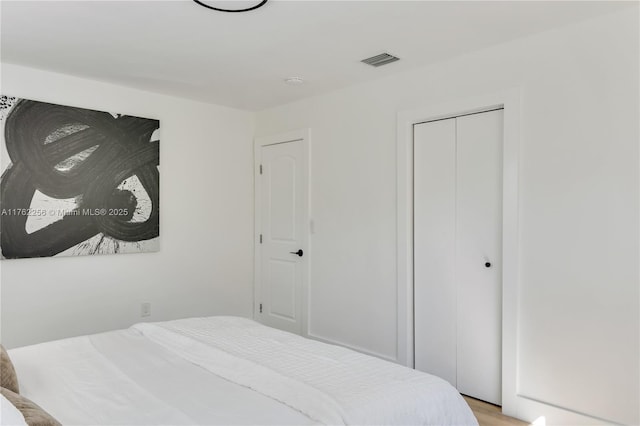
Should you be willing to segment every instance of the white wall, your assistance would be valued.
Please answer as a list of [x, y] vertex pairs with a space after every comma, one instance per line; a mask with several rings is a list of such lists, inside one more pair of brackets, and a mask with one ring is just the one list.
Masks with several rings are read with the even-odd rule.
[[251, 316], [253, 291], [253, 163], [252, 158], [253, 114], [240, 111], [7, 64], [3, 64], [0, 93], [55, 103], [154, 118], [161, 120], [160, 253], [9, 260], [3, 260], [1, 272], [2, 341], [8, 348], [54, 339], [125, 327], [140, 320], [140, 302], [152, 302], [151, 321], [190, 316], [225, 314]]
[[[616, 13], [470, 54], [450, 61], [261, 112], [257, 118], [257, 134], [261, 136], [303, 127], [311, 127], [311, 215], [315, 223], [315, 234], [311, 236], [311, 268], [309, 318], [309, 335], [354, 346], [394, 360], [396, 356], [396, 112], [420, 108], [517, 87], [522, 91], [520, 207], [520, 295], [518, 333], [518, 394], [523, 397], [519, 415], [531, 420], [543, 415], [551, 422], [590, 421], [570, 411], [612, 421], [635, 424], [639, 423], [639, 313], [638, 228], [639, 157], [638, 10], [635, 6]], [[535, 401], [550, 403], [566, 410], [558, 410]]]

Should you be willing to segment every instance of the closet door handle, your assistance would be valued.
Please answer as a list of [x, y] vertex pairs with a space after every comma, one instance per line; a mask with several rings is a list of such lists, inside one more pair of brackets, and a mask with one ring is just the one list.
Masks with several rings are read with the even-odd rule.
[[301, 249], [297, 250], [299, 251], [294, 252], [290, 252], [291, 254], [295, 254], [299, 256], [300, 257], [304, 256], [303, 255], [303, 250]]
[[492, 265], [491, 263], [487, 261], [487, 263], [486, 261], [484, 265], [486, 268], [490, 268]]

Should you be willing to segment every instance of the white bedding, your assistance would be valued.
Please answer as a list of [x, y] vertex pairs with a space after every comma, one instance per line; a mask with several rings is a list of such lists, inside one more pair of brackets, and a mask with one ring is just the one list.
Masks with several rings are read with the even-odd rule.
[[9, 351], [17, 371], [22, 393], [40, 405], [65, 425], [148, 425], [315, 424], [404, 424], [473, 425], [478, 424], [466, 403], [450, 385], [441, 379], [346, 349], [314, 341], [263, 326], [250, 320], [232, 317], [209, 317], [154, 323], [138, 324], [129, 329], [30, 346]]
[[259, 393], [216, 376], [166, 350], [142, 336], [139, 332], [129, 329], [44, 343], [8, 351], [16, 369], [19, 378], [21, 394], [37, 403], [64, 425], [255, 425], [260, 424], [281, 425], [305, 425], [315, 423], [303, 414]]
[[0, 394], [0, 425], [7, 426], [28, 426], [23, 415], [4, 395]]

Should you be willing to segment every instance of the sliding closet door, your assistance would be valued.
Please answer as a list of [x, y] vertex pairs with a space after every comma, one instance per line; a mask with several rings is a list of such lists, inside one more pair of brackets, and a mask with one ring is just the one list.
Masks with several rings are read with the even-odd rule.
[[414, 280], [415, 368], [445, 378], [462, 393], [499, 405], [501, 401], [501, 285], [502, 175], [502, 110], [498, 110], [420, 124], [414, 127]]
[[501, 324], [502, 282], [501, 278], [502, 262], [502, 149], [503, 110], [482, 113], [456, 118], [457, 138], [457, 168], [456, 249], [457, 316], [457, 388], [460, 392], [497, 405], [501, 405]]
[[455, 235], [456, 137], [456, 119], [448, 119], [414, 126], [414, 265], [415, 283], [414, 287], [415, 355], [415, 368], [443, 378], [456, 387], [456, 299], [455, 276]]

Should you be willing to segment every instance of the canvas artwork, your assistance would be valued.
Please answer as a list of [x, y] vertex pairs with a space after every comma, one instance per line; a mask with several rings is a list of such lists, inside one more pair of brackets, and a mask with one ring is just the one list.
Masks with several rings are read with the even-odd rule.
[[0, 96], [1, 149], [0, 154], [0, 247], [3, 259], [147, 252], [159, 251], [159, 121], [157, 120], [47, 103], [7, 96]]

